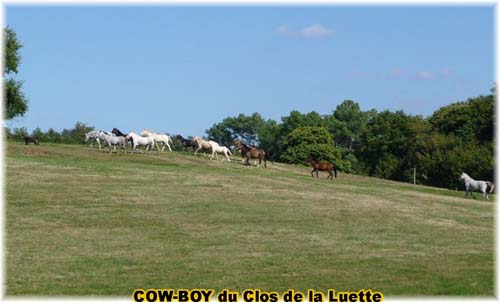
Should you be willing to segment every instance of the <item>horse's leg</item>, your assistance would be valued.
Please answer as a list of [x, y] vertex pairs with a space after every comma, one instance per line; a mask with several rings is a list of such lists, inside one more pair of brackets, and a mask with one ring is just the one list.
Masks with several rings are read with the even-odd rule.
[[172, 151], [172, 150], [169, 143], [167, 141], [166, 145], [168, 148], [171, 153]]
[[315, 170], [314, 168], [311, 172], [311, 175], [314, 179], [314, 174]]
[[96, 138], [97, 144], [98, 142], [99, 149], [101, 149], [101, 146], [99, 138]]
[[316, 178], [319, 179], [319, 170], [316, 170]]

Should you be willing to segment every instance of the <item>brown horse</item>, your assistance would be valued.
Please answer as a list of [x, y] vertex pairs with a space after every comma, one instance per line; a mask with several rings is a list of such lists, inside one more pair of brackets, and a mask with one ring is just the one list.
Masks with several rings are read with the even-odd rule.
[[333, 179], [333, 175], [332, 170], [334, 173], [336, 179], [337, 177], [337, 170], [334, 164], [331, 163], [318, 161], [315, 156], [311, 154], [305, 161], [305, 163], [310, 163], [313, 168], [312, 172], [311, 170], [311, 175], [314, 179], [314, 174], [312, 173], [316, 172], [316, 178], [319, 178], [318, 173], [318, 171], [325, 171], [329, 173], [329, 174], [326, 179], [331, 178], [332, 181]]
[[245, 144], [241, 141], [237, 139], [234, 142], [234, 144], [239, 151], [242, 156], [246, 156], [246, 165], [250, 165], [249, 160], [252, 159], [258, 159], [259, 161], [259, 167], [261, 164], [262, 160], [264, 160], [264, 166], [267, 167], [266, 160], [267, 162], [266, 153], [263, 149], [254, 147], [250, 147]]

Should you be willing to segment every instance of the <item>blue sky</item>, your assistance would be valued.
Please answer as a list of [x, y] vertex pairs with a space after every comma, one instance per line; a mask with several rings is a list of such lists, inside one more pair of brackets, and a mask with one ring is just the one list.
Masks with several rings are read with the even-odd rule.
[[265, 118], [279, 120], [293, 110], [329, 114], [345, 99], [356, 100], [363, 110], [402, 110], [407, 113], [427, 116], [440, 107], [453, 102], [488, 93], [494, 82], [494, 6], [398, 6], [204, 6], [44, 6], [8, 5], [6, 9], [6, 24], [16, 31], [22, 43], [22, 61], [17, 78], [24, 81], [24, 91], [30, 101], [29, 111], [24, 117], [8, 122], [6, 126], [63, 130], [72, 127], [77, 120], [107, 131], [115, 126], [124, 131], [139, 131], [146, 127], [158, 132], [179, 133], [185, 135], [203, 135], [204, 131], [225, 117], [258, 112]]

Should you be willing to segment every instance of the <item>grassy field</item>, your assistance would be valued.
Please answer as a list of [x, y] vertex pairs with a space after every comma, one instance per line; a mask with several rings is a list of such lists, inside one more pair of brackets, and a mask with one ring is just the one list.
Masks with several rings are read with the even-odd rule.
[[135, 288], [205, 288], [241, 290], [248, 288], [282, 291], [292, 288], [297, 290], [334, 288], [340, 291], [366, 289], [382, 291], [386, 296], [494, 296], [494, 202], [462, 198], [464, 193], [340, 173], [334, 181], [310, 178], [310, 168], [270, 163], [267, 169], [243, 166], [239, 159], [227, 164], [176, 152], [157, 155], [112, 154], [82, 146], [58, 145], [25, 146], [18, 143], [8, 143], [6, 149], [6, 283], [8, 296], [30, 295], [43, 296], [130, 296]]

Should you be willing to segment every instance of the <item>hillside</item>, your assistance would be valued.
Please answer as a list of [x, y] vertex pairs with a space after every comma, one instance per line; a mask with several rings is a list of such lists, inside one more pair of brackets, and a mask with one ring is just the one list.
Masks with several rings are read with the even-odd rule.
[[19, 143], [7, 143], [6, 148], [6, 273], [7, 295], [34, 295], [39, 296], [78, 295], [129, 296], [135, 288], [206, 288], [240, 290], [251, 288], [275, 291], [317, 289], [357, 290], [370, 288], [381, 291], [387, 296], [466, 295], [494, 295], [494, 209], [492, 201], [462, 198], [464, 193], [341, 173], [334, 181], [325, 180], [326, 173], [322, 173], [319, 180], [311, 177], [309, 167], [268, 163], [268, 169], [243, 166], [238, 157], [230, 163], [209, 160], [183, 153], [139, 154], [113, 154], [77, 145], [57, 145], [25, 146]]

